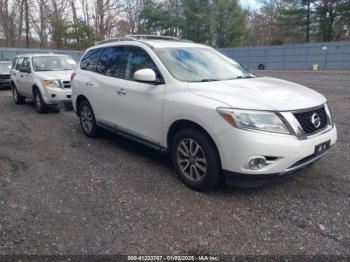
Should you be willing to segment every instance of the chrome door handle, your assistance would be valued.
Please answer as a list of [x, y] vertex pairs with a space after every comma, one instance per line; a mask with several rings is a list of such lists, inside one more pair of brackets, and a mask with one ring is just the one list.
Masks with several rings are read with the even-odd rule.
[[123, 88], [119, 90], [117, 90], [118, 95], [126, 95], [127, 93]]
[[93, 86], [93, 83], [91, 81], [87, 81], [89, 82], [86, 82], [86, 86]]

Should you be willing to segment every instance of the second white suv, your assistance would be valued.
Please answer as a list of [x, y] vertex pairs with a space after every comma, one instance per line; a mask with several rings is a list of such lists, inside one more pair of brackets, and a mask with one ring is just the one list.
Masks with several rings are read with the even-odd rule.
[[337, 133], [325, 96], [298, 84], [267, 77], [261, 77], [253, 74], [239, 64], [207, 46], [174, 39], [155, 39], [145, 36], [133, 36], [112, 42], [99, 44], [87, 50], [72, 77], [72, 100], [73, 106], [79, 117], [83, 132], [90, 137], [95, 137], [100, 127], [105, 128], [159, 150], [169, 152], [180, 179], [188, 186], [197, 190], [207, 190], [215, 187], [223, 180], [230, 184], [241, 186], [259, 186], [269, 182], [286, 178], [321, 158], [336, 141]]
[[70, 78], [77, 64], [70, 56], [53, 54], [30, 54], [28, 55], [22, 55], [15, 57], [12, 70], [11, 68], [11, 84], [14, 101], [17, 104], [23, 104], [26, 98], [33, 99], [37, 110], [40, 113], [46, 113], [50, 107], [56, 108], [61, 103], [71, 103], [71, 83]]

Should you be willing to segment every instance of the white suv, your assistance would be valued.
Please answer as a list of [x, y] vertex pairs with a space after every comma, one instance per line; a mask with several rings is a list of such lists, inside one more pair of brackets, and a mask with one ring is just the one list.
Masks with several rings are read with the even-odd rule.
[[90, 137], [95, 137], [100, 127], [113, 131], [159, 150], [169, 152], [180, 179], [188, 186], [197, 190], [206, 190], [216, 187], [224, 178], [227, 183], [245, 187], [256, 186], [288, 177], [296, 171], [311, 164], [322, 157], [336, 141], [337, 133], [325, 97], [317, 92], [297, 84], [268, 77], [257, 76], [234, 61], [207, 46], [174, 39], [153, 39], [147, 36], [132, 36], [112, 42], [100, 43], [86, 51], [72, 78], [72, 100], [73, 106], [79, 117], [83, 132]]
[[13, 96], [15, 104], [24, 104], [26, 98], [33, 99], [37, 110], [40, 113], [46, 113], [50, 107], [56, 108], [61, 103], [71, 103], [71, 84], [70, 77], [77, 64], [70, 56], [53, 54], [31, 54], [29, 55], [21, 55], [14, 58], [13, 67], [11, 70], [11, 83]]

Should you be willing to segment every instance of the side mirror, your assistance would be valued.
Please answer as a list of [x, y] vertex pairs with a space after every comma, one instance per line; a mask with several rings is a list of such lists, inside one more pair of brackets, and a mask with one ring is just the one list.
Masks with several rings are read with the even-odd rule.
[[155, 83], [157, 82], [156, 73], [151, 69], [143, 69], [136, 71], [134, 74], [134, 80], [141, 82], [148, 83]]

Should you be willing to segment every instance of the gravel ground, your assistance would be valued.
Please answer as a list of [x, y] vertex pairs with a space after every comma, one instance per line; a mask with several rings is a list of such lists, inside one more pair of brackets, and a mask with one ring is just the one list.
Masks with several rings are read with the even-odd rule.
[[274, 76], [304, 84], [326, 95], [330, 102], [338, 129], [338, 142], [329, 154], [312, 167], [300, 172], [295, 178], [259, 189], [247, 190], [224, 186], [211, 193], [199, 193], [186, 188], [176, 177], [168, 157], [125, 139], [106, 132], [102, 137], [94, 140], [85, 137], [81, 132], [76, 115], [71, 111], [54, 112], [44, 115], [37, 114], [32, 104], [17, 106], [13, 103], [9, 91], [0, 90], [0, 254], [187, 254], [286, 255], [295, 254], [308, 255], [319, 254], [350, 255], [350, 189], [349, 185], [350, 177], [350, 72], [264, 71], [265, 75]]

